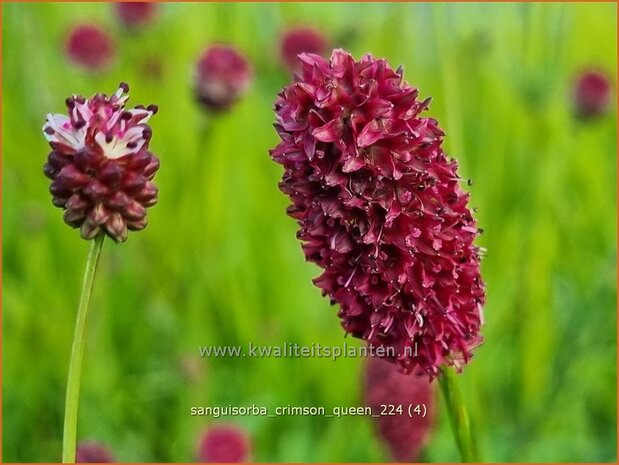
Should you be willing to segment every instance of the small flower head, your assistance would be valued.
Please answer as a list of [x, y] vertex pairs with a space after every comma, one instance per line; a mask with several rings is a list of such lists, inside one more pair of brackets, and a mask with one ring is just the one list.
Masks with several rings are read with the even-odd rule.
[[146, 124], [158, 108], [152, 104], [148, 107], [139, 106], [133, 109], [125, 110], [128, 88], [123, 82], [117, 92], [111, 95], [97, 94], [89, 99], [74, 94], [66, 100], [68, 115], [48, 114], [43, 132], [52, 149], [44, 167], [44, 174], [53, 181], [50, 186], [53, 204], [64, 210], [64, 221], [69, 225], [80, 230], [82, 238], [90, 240], [102, 232], [118, 242], [126, 241], [129, 230], [141, 230], [147, 226], [146, 209], [157, 202], [157, 189], [152, 180], [159, 167], [159, 161], [148, 149], [153, 130]]
[[159, 5], [148, 1], [142, 2], [120, 2], [114, 4], [115, 11], [118, 18], [122, 25], [129, 29], [134, 30], [141, 28], [151, 23], [156, 16]]
[[[364, 404], [371, 408], [373, 414], [378, 415], [375, 419], [377, 433], [380, 438], [387, 446], [392, 460], [398, 462], [414, 462], [423, 448], [427, 444], [432, 428], [434, 415], [435, 403], [433, 387], [426, 377], [408, 376], [399, 372], [395, 365], [376, 357], [369, 357], [365, 365], [364, 382]], [[409, 405], [412, 411], [391, 412], [395, 415], [384, 415], [384, 405], [404, 406], [408, 411]]]
[[587, 71], [577, 76], [573, 89], [573, 102], [575, 111], [578, 116], [585, 118], [600, 116], [606, 113], [610, 107], [612, 94], [612, 87], [610, 79], [604, 73], [597, 71]]
[[116, 462], [111, 452], [106, 447], [99, 443], [92, 441], [85, 441], [79, 443], [76, 450], [76, 463], [109, 463]]
[[249, 439], [245, 431], [234, 425], [216, 425], [209, 427], [202, 435], [198, 447], [198, 457], [200, 461], [210, 463], [234, 463], [247, 462], [250, 460], [251, 448]]
[[67, 38], [65, 46], [65, 51], [70, 61], [79, 67], [90, 72], [98, 72], [108, 69], [116, 57], [116, 47], [111, 37], [101, 28], [94, 24], [80, 24], [72, 29]]
[[315, 29], [310, 27], [296, 27], [288, 30], [283, 34], [280, 45], [281, 47], [280, 53], [283, 64], [291, 71], [297, 71], [300, 67], [300, 63], [298, 55], [302, 53], [309, 53], [323, 56], [327, 52], [328, 40], [322, 33]]
[[220, 111], [227, 110], [247, 92], [253, 80], [253, 71], [248, 59], [232, 46], [219, 44], [208, 47], [201, 55], [196, 65], [194, 86], [197, 99], [203, 106], [212, 111]]
[[291, 198], [288, 214], [298, 221], [306, 259], [319, 265], [325, 271], [313, 281], [340, 309], [338, 315], [346, 332], [385, 348], [385, 354], [405, 372], [425, 373], [434, 378], [443, 364], [460, 366], [470, 359], [473, 348], [479, 344], [484, 288], [480, 275], [479, 250], [473, 243], [479, 231], [468, 207], [468, 194], [461, 189], [455, 161], [447, 157], [441, 147], [444, 134], [434, 119], [421, 116], [430, 100], [418, 101], [418, 91], [403, 80], [401, 70], [392, 70], [386, 61], [366, 54], [359, 62], [344, 50], [334, 50], [330, 60], [311, 54], [301, 54], [302, 68], [294, 83], [284, 88], [275, 102], [276, 129], [282, 141], [271, 152], [272, 159], [285, 167], [280, 189]]

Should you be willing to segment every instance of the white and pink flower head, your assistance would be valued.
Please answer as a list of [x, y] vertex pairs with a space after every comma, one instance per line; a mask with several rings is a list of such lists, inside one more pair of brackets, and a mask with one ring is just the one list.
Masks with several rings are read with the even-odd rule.
[[157, 202], [157, 189], [152, 180], [159, 167], [159, 161], [148, 149], [152, 131], [147, 122], [157, 111], [157, 105], [139, 106], [126, 110], [128, 84], [121, 83], [117, 92], [109, 96], [105, 94], [95, 94], [90, 100], [75, 94], [66, 100], [67, 114], [49, 114], [42, 130], [52, 149], [43, 171], [52, 181], [50, 188], [54, 205], [64, 209], [64, 221], [72, 227], [80, 227], [82, 238], [91, 239], [102, 232], [116, 241], [122, 242], [127, 239], [127, 230], [142, 230], [146, 225], [146, 209]]

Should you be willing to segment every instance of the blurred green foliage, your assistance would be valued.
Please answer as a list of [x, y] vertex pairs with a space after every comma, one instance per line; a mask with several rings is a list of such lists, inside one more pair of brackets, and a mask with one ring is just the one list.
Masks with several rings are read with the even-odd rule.
[[[360, 359], [199, 359], [198, 345], [313, 343], [337, 346], [344, 341], [335, 310], [310, 282], [319, 270], [304, 262], [293, 221], [285, 215], [286, 199], [276, 188], [281, 172], [266, 153], [278, 140], [272, 128], [274, 95], [290, 78], [279, 66], [277, 50], [280, 31], [288, 24], [315, 24], [358, 57], [365, 51], [405, 66], [405, 78], [433, 100], [429, 114], [437, 118], [447, 133], [446, 150], [460, 161], [462, 177], [473, 179], [472, 200], [485, 233], [478, 243], [489, 250], [482, 267], [488, 288], [485, 342], [460, 378], [486, 461], [616, 461], [616, 115], [584, 123], [572, 117], [570, 86], [575, 73], [588, 66], [604, 69], [616, 80], [616, 4], [342, 4], [195, 4], [163, 4], [157, 21], [142, 32], [130, 34], [120, 29], [108, 3], [3, 3], [3, 359], [3, 461], [57, 461], [60, 457], [64, 388], [79, 287], [88, 246], [52, 206], [42, 168], [48, 148], [40, 130], [46, 112], [62, 112], [66, 95], [114, 91], [121, 80], [131, 83], [131, 103], [158, 103], [151, 148], [161, 159], [159, 204], [150, 212], [150, 226], [121, 246], [106, 242], [89, 322], [78, 436], [107, 442], [121, 461], [194, 461], [197, 436], [211, 419], [189, 416], [191, 405], [288, 405], [347, 406], [361, 403]], [[379, 461], [388, 459], [367, 418], [232, 418], [251, 432], [257, 461]], [[213, 41], [233, 42], [249, 55], [257, 70], [252, 92], [230, 112], [207, 120], [192, 98], [192, 64], [203, 47]], [[90, 76], [75, 69], [63, 58], [62, 42], [71, 24], [84, 20], [101, 22], [114, 36], [120, 52], [116, 65], [104, 75]], [[435, 432], [423, 459], [430, 461], [458, 461], [458, 455], [441, 402]], [[159, 61], [160, 76], [147, 71], [146, 62]], [[206, 122], [209, 126], [206, 143], [199, 142]]]

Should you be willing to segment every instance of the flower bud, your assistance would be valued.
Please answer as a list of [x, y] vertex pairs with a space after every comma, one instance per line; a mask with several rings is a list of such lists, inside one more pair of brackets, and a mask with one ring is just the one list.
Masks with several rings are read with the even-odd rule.
[[364, 382], [364, 404], [371, 408], [378, 436], [387, 446], [392, 460], [398, 462], [415, 462], [420, 452], [427, 443], [432, 429], [436, 406], [434, 390], [427, 377], [410, 376], [400, 373], [395, 365], [376, 357], [369, 357], [365, 363]]
[[129, 29], [135, 30], [144, 27], [153, 21], [157, 13], [159, 5], [156, 3], [147, 1], [143, 2], [119, 2], [114, 4], [115, 12], [122, 25]]
[[194, 83], [197, 100], [207, 109], [213, 111], [220, 111], [227, 110], [247, 92], [253, 80], [253, 71], [247, 58], [234, 48], [226, 45], [213, 45], [205, 50], [197, 62]]
[[77, 26], [70, 32], [65, 45], [65, 51], [70, 61], [86, 71], [93, 72], [98, 72], [103, 71], [110, 67], [116, 56], [116, 48], [111, 37], [101, 28], [94, 24], [82, 24]]
[[579, 116], [585, 118], [589, 118], [603, 115], [607, 112], [611, 104], [612, 90], [610, 79], [604, 74], [598, 71], [587, 71], [577, 76], [573, 89], [573, 102], [575, 113]]
[[296, 71], [300, 69], [300, 62], [298, 55], [302, 53], [309, 53], [323, 56], [327, 50], [328, 39], [322, 33], [315, 29], [308, 27], [298, 27], [287, 30], [282, 37], [280, 47], [280, 54], [282, 62], [286, 68], [292, 71]]
[[216, 425], [208, 428], [201, 436], [198, 448], [198, 457], [200, 461], [210, 463], [232, 463], [249, 462], [251, 453], [249, 439], [245, 431], [238, 427], [233, 425]]
[[76, 451], [76, 463], [109, 463], [116, 462], [111, 452], [106, 447], [99, 443], [92, 441], [86, 441], [78, 443]]

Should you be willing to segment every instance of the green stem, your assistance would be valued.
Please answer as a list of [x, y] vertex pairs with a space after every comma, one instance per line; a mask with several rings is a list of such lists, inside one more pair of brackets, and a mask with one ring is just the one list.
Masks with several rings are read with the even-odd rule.
[[463, 401], [462, 395], [459, 389], [456, 375], [452, 369], [447, 367], [442, 367], [442, 373], [438, 380], [448, 409], [451, 425], [461, 456], [462, 462], [479, 462], [479, 458], [470, 423], [467, 411]]
[[63, 436], [62, 463], [75, 463], [77, 435], [77, 420], [82, 362], [85, 343], [85, 334], [88, 310], [95, 275], [104, 240], [105, 234], [100, 234], [91, 241], [89, 253], [86, 264], [77, 315], [70, 360], [66, 393], [64, 425]]

